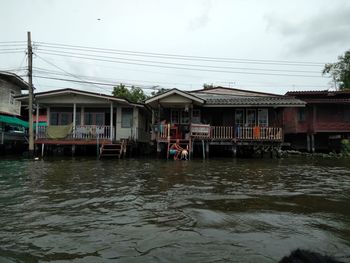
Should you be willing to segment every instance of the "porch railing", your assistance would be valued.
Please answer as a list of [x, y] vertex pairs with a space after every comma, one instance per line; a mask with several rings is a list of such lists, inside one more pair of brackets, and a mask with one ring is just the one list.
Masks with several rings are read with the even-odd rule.
[[282, 128], [276, 127], [237, 127], [236, 130], [236, 138], [239, 140], [263, 140], [282, 141], [283, 139], [283, 135]]
[[[98, 125], [76, 125], [73, 129], [71, 133], [67, 135], [65, 139], [78, 139], [85, 140], [106, 139], [111, 139], [111, 131], [113, 135], [114, 127], [112, 131], [110, 126]], [[39, 126], [38, 129], [37, 134], [36, 132], [37, 139], [44, 139], [48, 138], [47, 133], [47, 127], [45, 126]]]
[[[229, 140], [264, 141], [283, 141], [283, 132], [282, 128], [278, 127], [244, 127], [222, 126], [212, 126], [208, 124], [190, 124], [190, 136], [193, 138], [209, 139], [218, 140]], [[155, 125], [153, 130], [156, 134], [156, 138], [162, 140], [170, 138], [173, 139], [177, 137], [170, 124]]]
[[230, 126], [212, 126], [211, 128], [211, 132], [210, 137], [213, 139], [224, 139], [222, 140], [229, 139], [235, 139], [234, 128]]

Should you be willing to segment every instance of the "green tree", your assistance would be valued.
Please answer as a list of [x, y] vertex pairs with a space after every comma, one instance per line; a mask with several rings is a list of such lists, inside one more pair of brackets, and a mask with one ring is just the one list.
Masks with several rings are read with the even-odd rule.
[[112, 92], [113, 96], [123, 98], [131, 102], [138, 103], [139, 103], [147, 99], [147, 96], [140, 87], [132, 86], [129, 91], [129, 89], [123, 84], [121, 82], [118, 86], [114, 87], [113, 91]]
[[349, 89], [350, 89], [350, 50], [349, 50], [344, 53], [344, 55], [338, 56], [338, 61], [339, 62], [326, 64], [323, 70], [323, 75], [328, 74], [329, 74], [338, 85], [340, 90]]
[[210, 84], [204, 83], [203, 86], [204, 89], [216, 88], [215, 87], [213, 84]]
[[152, 91], [151, 94], [153, 96], [159, 95], [170, 90], [171, 89], [161, 88], [156, 91]]

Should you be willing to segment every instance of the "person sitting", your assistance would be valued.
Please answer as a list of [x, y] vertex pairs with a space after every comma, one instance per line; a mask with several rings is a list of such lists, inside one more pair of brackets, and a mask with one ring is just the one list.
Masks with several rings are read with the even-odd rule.
[[180, 155], [184, 149], [179, 145], [179, 141], [177, 138], [176, 143], [172, 144], [169, 149], [169, 154], [174, 156], [174, 160], [178, 160]]

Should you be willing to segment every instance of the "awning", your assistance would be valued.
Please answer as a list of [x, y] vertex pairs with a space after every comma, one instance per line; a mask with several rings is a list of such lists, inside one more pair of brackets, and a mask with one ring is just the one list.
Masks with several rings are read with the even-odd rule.
[[30, 127], [29, 126], [27, 121], [24, 121], [18, 118], [10, 116], [2, 115], [0, 115], [0, 122], [3, 122], [9, 124], [17, 125], [22, 126], [26, 128]]

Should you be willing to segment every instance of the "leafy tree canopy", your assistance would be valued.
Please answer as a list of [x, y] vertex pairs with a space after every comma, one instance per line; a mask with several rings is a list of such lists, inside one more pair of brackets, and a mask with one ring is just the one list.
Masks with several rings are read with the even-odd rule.
[[131, 102], [138, 103], [143, 101], [147, 99], [147, 96], [140, 87], [138, 87], [132, 86], [129, 91], [129, 89], [125, 87], [125, 85], [121, 83], [113, 89], [112, 93], [113, 95], [114, 96], [126, 99]]
[[152, 91], [151, 94], [153, 96], [159, 95], [170, 90], [171, 89], [161, 88], [156, 91]]
[[210, 84], [204, 83], [203, 86], [204, 89], [216, 88], [215, 87], [213, 84]]
[[338, 61], [339, 62], [326, 64], [324, 68], [322, 73], [325, 75], [325, 74], [329, 74], [334, 80], [338, 85], [340, 90], [349, 89], [350, 89], [350, 50], [348, 50], [342, 55], [338, 57]]

